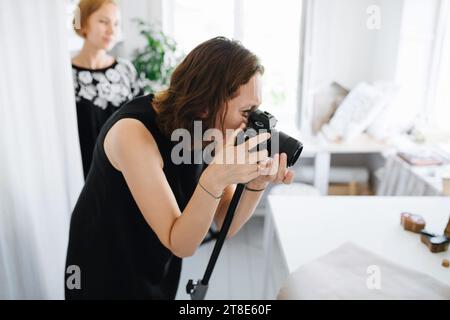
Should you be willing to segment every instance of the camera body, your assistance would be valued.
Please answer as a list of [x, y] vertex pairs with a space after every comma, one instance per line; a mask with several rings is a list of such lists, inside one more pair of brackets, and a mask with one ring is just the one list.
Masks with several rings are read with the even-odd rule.
[[271, 138], [257, 146], [257, 150], [267, 149], [270, 156], [279, 153], [286, 153], [287, 157], [287, 163], [288, 167], [293, 166], [297, 161], [303, 149], [303, 144], [299, 141], [282, 132], [275, 129], [277, 122], [278, 122], [276, 118], [268, 112], [260, 110], [256, 110], [250, 114], [247, 126], [240, 138], [238, 135], [238, 142], [243, 142], [262, 133], [267, 132], [271, 134]]
[[278, 122], [276, 118], [268, 112], [260, 110], [255, 110], [257, 111], [252, 112], [249, 117], [249, 121], [247, 127], [253, 129], [257, 131], [260, 129], [262, 130], [266, 130], [269, 132], [272, 130], [274, 130], [277, 123]]

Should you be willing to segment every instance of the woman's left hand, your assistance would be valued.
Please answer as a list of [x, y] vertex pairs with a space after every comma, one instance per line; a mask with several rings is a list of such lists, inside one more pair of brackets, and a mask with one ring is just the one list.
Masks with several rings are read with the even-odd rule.
[[280, 155], [276, 153], [273, 158], [260, 163], [261, 169], [262, 174], [258, 177], [247, 184], [249, 188], [260, 190], [265, 189], [269, 183], [280, 184], [291, 184], [294, 178], [294, 173], [287, 169], [287, 156], [284, 152]]

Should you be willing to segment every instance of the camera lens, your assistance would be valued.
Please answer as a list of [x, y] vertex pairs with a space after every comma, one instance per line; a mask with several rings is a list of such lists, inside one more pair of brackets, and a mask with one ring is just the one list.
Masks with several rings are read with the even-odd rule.
[[253, 135], [254, 137], [263, 130], [272, 134], [269, 140], [258, 145], [257, 150], [267, 149], [270, 157], [271, 156], [276, 153], [283, 154], [281, 153], [286, 153], [287, 157], [287, 166], [290, 167], [295, 165], [303, 149], [303, 144], [299, 141], [282, 132], [276, 130], [275, 128], [277, 121], [275, 117], [269, 113], [257, 109], [256, 111], [252, 112], [249, 117], [248, 128], [254, 130]]
[[[286, 153], [287, 157], [287, 166], [290, 167], [294, 166], [300, 156], [303, 149], [303, 144], [299, 141], [282, 132], [275, 130], [271, 130], [271, 136], [269, 150], [271, 154], [276, 153], [283, 154], [281, 153]], [[278, 143], [278, 147], [274, 143]]]

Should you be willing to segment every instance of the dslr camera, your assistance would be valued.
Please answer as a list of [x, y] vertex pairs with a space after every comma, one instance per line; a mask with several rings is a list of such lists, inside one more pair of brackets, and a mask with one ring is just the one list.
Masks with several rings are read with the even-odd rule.
[[266, 111], [256, 110], [250, 114], [247, 126], [243, 133], [237, 137], [237, 144], [242, 143], [255, 136], [262, 133], [267, 132], [271, 134], [271, 138], [264, 142], [259, 144], [256, 148], [256, 150], [260, 150], [267, 149], [270, 156], [276, 153], [283, 154], [281, 153], [286, 153], [287, 157], [287, 166], [290, 167], [296, 163], [303, 149], [303, 144], [299, 141], [282, 132], [275, 129], [275, 127], [278, 121], [275, 117]]

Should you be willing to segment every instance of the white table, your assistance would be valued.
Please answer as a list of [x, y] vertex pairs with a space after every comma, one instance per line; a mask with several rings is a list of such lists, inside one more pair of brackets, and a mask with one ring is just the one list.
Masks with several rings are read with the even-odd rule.
[[442, 234], [450, 216], [450, 197], [310, 197], [288, 196], [269, 196], [267, 215], [264, 234], [265, 264], [263, 293], [265, 298], [274, 298], [267, 291], [271, 276], [272, 252], [274, 241], [278, 242], [281, 249], [285, 268], [285, 277], [306, 263], [316, 259], [338, 247], [347, 241], [351, 241], [391, 261], [407, 267], [427, 274], [445, 283], [450, 285], [450, 269], [441, 266], [442, 260], [450, 257], [449, 252], [437, 253], [431, 253], [425, 245], [420, 242], [420, 235], [404, 231], [400, 225], [400, 212], [407, 211], [422, 215], [427, 223], [426, 229], [436, 233]]

